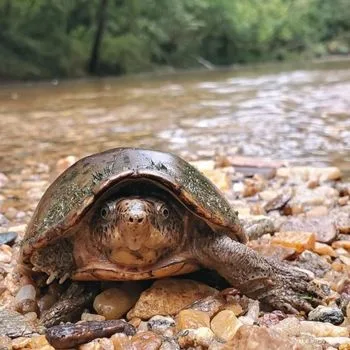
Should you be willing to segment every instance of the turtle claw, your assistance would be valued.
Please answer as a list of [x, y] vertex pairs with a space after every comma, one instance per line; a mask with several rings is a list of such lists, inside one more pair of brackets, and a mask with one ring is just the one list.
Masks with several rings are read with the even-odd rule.
[[326, 298], [329, 293], [329, 287], [323, 282], [312, 279], [307, 273], [291, 267], [289, 266], [281, 265], [276, 267], [275, 274], [276, 277], [274, 286], [260, 298], [261, 301], [286, 312], [295, 314], [299, 311], [303, 311], [307, 313], [313, 310], [315, 306], [324, 304], [323, 300]]
[[56, 278], [57, 277], [57, 273], [51, 273], [46, 281], [47, 286], [48, 285], [52, 283]]
[[70, 275], [69, 273], [65, 273], [62, 277], [61, 276], [58, 283], [60, 284], [63, 284], [68, 278], [69, 280]]

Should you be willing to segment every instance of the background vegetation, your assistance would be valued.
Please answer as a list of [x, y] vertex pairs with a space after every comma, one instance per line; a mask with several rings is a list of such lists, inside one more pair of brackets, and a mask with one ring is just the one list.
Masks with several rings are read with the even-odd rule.
[[88, 74], [121, 74], [173, 67], [186, 68], [202, 65], [227, 65], [246, 62], [289, 58], [302, 55], [309, 56], [348, 53], [350, 44], [350, 11], [349, 0], [145, 0], [0, 0], [0, 77], [10, 79], [44, 78], [81, 76]]

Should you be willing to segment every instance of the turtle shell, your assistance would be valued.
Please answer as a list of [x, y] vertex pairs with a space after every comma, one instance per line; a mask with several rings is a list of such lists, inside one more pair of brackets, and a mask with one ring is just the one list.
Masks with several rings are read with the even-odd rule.
[[211, 224], [219, 227], [231, 238], [243, 243], [247, 240], [237, 216], [216, 186], [191, 165], [176, 155], [152, 150], [133, 148], [117, 148], [83, 158], [75, 163], [57, 178], [46, 191], [40, 201], [28, 226], [22, 245], [22, 258], [25, 263], [34, 250], [43, 247], [49, 242], [62, 237], [68, 229], [75, 225], [94, 202], [98, 198], [108, 189], [122, 181], [137, 179], [148, 179], [160, 184], [169, 191], [191, 211]]

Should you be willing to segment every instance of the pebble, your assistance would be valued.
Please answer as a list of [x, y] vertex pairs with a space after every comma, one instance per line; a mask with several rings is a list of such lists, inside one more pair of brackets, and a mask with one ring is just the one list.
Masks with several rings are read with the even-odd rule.
[[90, 342], [79, 346], [79, 350], [114, 350], [114, 345], [111, 339], [103, 338], [99, 338], [101, 339], [96, 339]]
[[9, 246], [5, 244], [1, 244], [3, 245], [0, 245], [0, 263], [4, 263], [7, 264], [11, 262], [12, 256], [12, 248]]
[[9, 223], [9, 221], [7, 217], [1, 213], [0, 214], [0, 227], [3, 226], [7, 226]]
[[12, 342], [11, 338], [7, 336], [0, 336], [0, 349], [5, 350], [9, 349], [13, 349]]
[[348, 337], [322, 337], [318, 338], [321, 339], [325, 341], [329, 344], [333, 346], [335, 346], [340, 350], [350, 350], [350, 338]]
[[295, 249], [299, 254], [305, 250], [311, 250], [314, 248], [316, 240], [315, 239], [315, 234], [311, 232], [303, 232], [287, 231], [279, 232], [275, 233], [275, 235], [272, 239], [271, 243], [274, 245], [279, 245]]
[[81, 314], [81, 321], [104, 321], [106, 318], [104, 316], [96, 314], [93, 314], [85, 312]]
[[325, 206], [316, 206], [312, 208], [306, 212], [306, 216], [309, 217], [318, 217], [327, 216], [329, 212], [327, 207]]
[[233, 338], [239, 328], [243, 325], [241, 321], [237, 318], [234, 312], [229, 310], [223, 310], [213, 317], [210, 323], [210, 328], [218, 338], [224, 341], [227, 341]]
[[181, 348], [195, 347], [199, 347], [208, 348], [215, 339], [215, 336], [211, 329], [206, 327], [201, 327], [201, 328], [185, 330], [179, 332], [178, 336], [178, 342]]
[[276, 310], [274, 312], [268, 313], [263, 314], [258, 320], [259, 325], [262, 326], [269, 327], [273, 326], [277, 324], [282, 320], [283, 320], [287, 317], [282, 311]]
[[0, 188], [5, 186], [9, 181], [9, 179], [5, 174], [0, 172]]
[[133, 309], [127, 314], [127, 318], [130, 319], [134, 317], [138, 317], [142, 319], [149, 319], [154, 316], [159, 315], [173, 315], [191, 304], [195, 301], [208, 296], [218, 293], [217, 290], [202, 283], [196, 281], [184, 279], [173, 279], [169, 278], [155, 281], [150, 288], [143, 292]]
[[308, 315], [308, 320], [313, 321], [326, 322], [330, 323], [334, 325], [340, 325], [344, 320], [344, 316], [339, 308], [333, 307], [327, 307], [320, 305], [318, 307], [311, 311]]
[[317, 337], [348, 337], [349, 335], [349, 331], [344, 327], [336, 326], [329, 323], [326, 323], [314, 321], [301, 321], [300, 324], [300, 329], [301, 333], [305, 333], [313, 335]]
[[116, 333], [110, 338], [113, 344], [114, 348], [114, 350], [134, 350], [130, 340], [128, 336], [122, 333]]
[[118, 332], [123, 333], [127, 335], [131, 335], [135, 334], [135, 328], [129, 324], [122, 320], [107, 320], [105, 321], [98, 321], [82, 322], [74, 324], [69, 323], [57, 325], [47, 329], [46, 333], [46, 337], [49, 343], [56, 348], [73, 348], [77, 346], [91, 341], [97, 338], [105, 337], [109, 337]]
[[290, 219], [281, 225], [280, 230], [282, 232], [289, 231], [306, 232], [315, 233], [317, 242], [329, 243], [336, 239], [337, 235], [337, 230], [334, 221], [331, 217], [325, 216], [321, 216], [319, 217], [309, 217], [303, 218], [295, 217]]
[[340, 241], [336, 241], [332, 243], [332, 247], [335, 249], [339, 248], [350, 249], [350, 241], [346, 240], [347, 241], [344, 240]]
[[275, 331], [264, 327], [253, 326], [249, 326], [245, 325], [245, 326], [240, 327], [234, 337], [223, 346], [221, 350], [283, 350], [300, 349], [296, 346], [296, 342], [292, 339], [289, 339]]
[[193, 329], [203, 327], [210, 327], [210, 318], [208, 314], [202, 311], [188, 309], [186, 310], [181, 310], [176, 317], [176, 327], [177, 331], [180, 331], [184, 329]]
[[94, 301], [93, 306], [98, 315], [104, 316], [106, 320], [116, 319], [120, 318], [125, 314], [133, 307], [137, 300], [137, 297], [120, 288], [110, 288], [103, 291], [103, 292], [96, 296]]
[[175, 339], [171, 338], [165, 338], [162, 343], [162, 344], [159, 349], [160, 350], [180, 350], [180, 347], [178, 343]]
[[271, 327], [272, 329], [279, 332], [279, 333], [289, 337], [292, 336], [300, 336], [301, 332], [301, 329], [300, 320], [298, 319], [294, 316], [290, 317], [287, 317]]
[[189, 306], [192, 310], [196, 310], [201, 311], [206, 313], [211, 317], [219, 311], [219, 309], [223, 307], [226, 302], [222, 295], [212, 295], [207, 297], [196, 301]]
[[294, 263], [297, 267], [307, 270], [308, 270], [314, 273], [316, 277], [323, 277], [327, 271], [331, 270], [332, 266], [326, 261], [326, 259], [310, 251], [304, 251], [297, 259]]
[[138, 333], [131, 338], [131, 343], [134, 350], [158, 350], [161, 345], [162, 341], [161, 337], [153, 332], [147, 331], [146, 332], [142, 332]]
[[256, 251], [260, 254], [266, 257], [272, 258], [281, 261], [287, 259], [288, 259], [294, 256], [296, 252], [296, 250], [290, 247], [287, 247], [279, 245], [273, 245], [268, 242], [250, 241], [252, 242], [248, 242], [248, 246]]
[[147, 323], [148, 330], [149, 330], [157, 334], [166, 336], [168, 337], [173, 335], [175, 326], [176, 324], [174, 319], [168, 316], [159, 316], [159, 315], [151, 318]]
[[327, 255], [332, 257], [336, 257], [337, 255], [336, 251], [330, 246], [326, 244], [322, 243], [316, 242], [314, 247], [313, 250], [316, 253], [320, 255]]
[[331, 180], [339, 180], [342, 175], [340, 169], [336, 167], [327, 167], [319, 168], [315, 167], [299, 166], [289, 167], [278, 168], [276, 174], [277, 177], [287, 178], [297, 180], [304, 182], [311, 180], [316, 180], [320, 182], [320, 183]]
[[277, 195], [266, 203], [264, 207], [265, 211], [268, 212], [275, 210], [279, 210], [286, 206], [287, 203], [291, 200], [292, 196], [293, 196], [292, 191], [289, 191], [285, 193], [284, 192]]
[[252, 325], [258, 321], [258, 320], [260, 309], [259, 301], [250, 299], [249, 301], [247, 313], [243, 316], [239, 317], [239, 321], [243, 324], [248, 325]]
[[78, 160], [76, 156], [71, 155], [66, 157], [65, 157], [58, 160], [56, 164], [56, 172], [58, 175], [60, 174], [72, 165]]

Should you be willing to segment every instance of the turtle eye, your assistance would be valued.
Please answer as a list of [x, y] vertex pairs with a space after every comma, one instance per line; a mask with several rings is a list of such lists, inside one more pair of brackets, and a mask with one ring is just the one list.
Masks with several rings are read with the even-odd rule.
[[100, 213], [100, 214], [103, 219], [107, 219], [108, 216], [110, 212], [110, 210], [108, 206], [105, 206], [101, 208]]
[[160, 211], [162, 215], [165, 219], [168, 218], [169, 214], [169, 211], [167, 207], [163, 205], [160, 209]]

